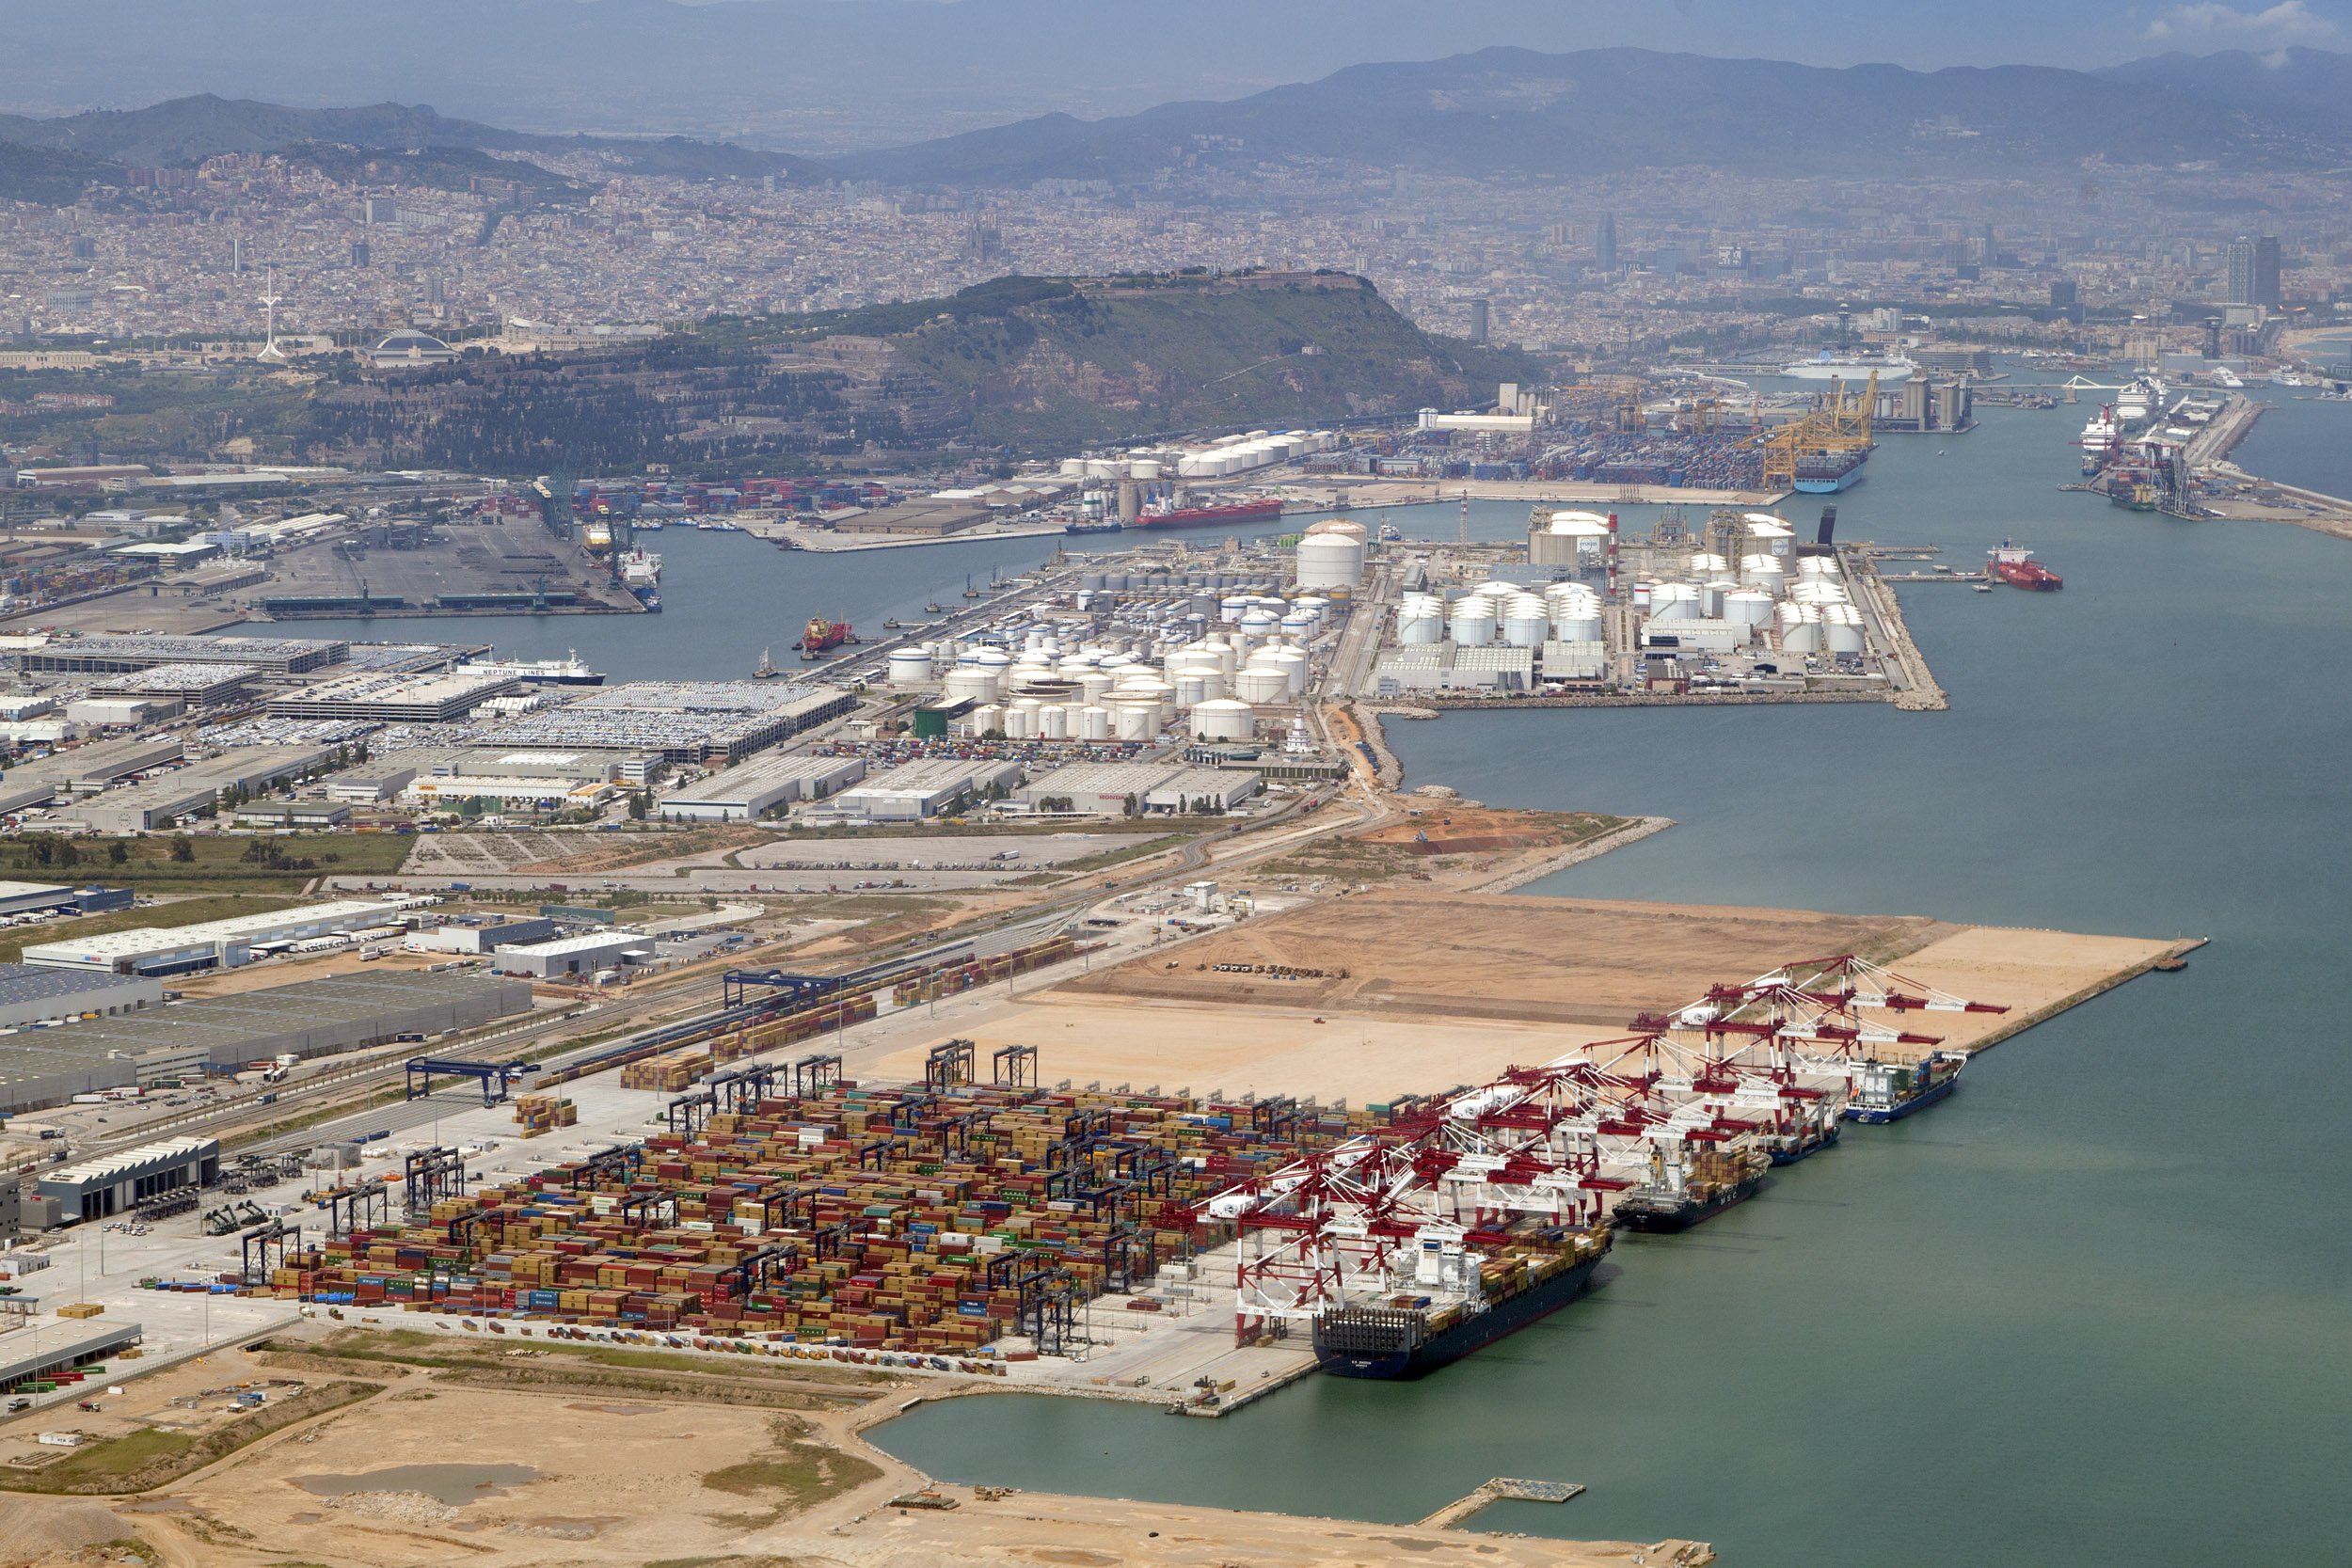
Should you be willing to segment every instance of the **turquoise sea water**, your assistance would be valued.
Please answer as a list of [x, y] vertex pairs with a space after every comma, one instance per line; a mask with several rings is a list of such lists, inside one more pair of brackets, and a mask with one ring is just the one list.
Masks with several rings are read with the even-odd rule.
[[[1502, 804], [1667, 814], [1679, 827], [1526, 891], [1930, 914], [1963, 921], [2216, 939], [2181, 975], [2145, 977], [2010, 1042], [1975, 1064], [1951, 1101], [1896, 1128], [1865, 1129], [1690, 1237], [1627, 1240], [1589, 1299], [1431, 1378], [1406, 1386], [1311, 1380], [1220, 1422], [1069, 1400], [1002, 1397], [926, 1406], [876, 1435], [944, 1479], [1406, 1522], [1501, 1474], [1578, 1481], [1591, 1491], [1565, 1508], [1506, 1503], [1480, 1515], [1482, 1528], [1585, 1537], [1710, 1539], [1738, 1568], [2336, 1562], [2346, 1558], [2343, 1473], [2352, 1397], [2352, 1227], [2340, 1167], [2347, 1132], [2339, 996], [2352, 941], [2352, 736], [2342, 673], [2352, 662], [2352, 545], [2281, 525], [2183, 524], [2066, 493], [2081, 410], [1992, 411], [1971, 436], [1889, 439], [1839, 505], [1841, 538], [1938, 542], [1957, 566], [2012, 535], [2068, 579], [2059, 595], [1906, 589], [1906, 616], [1954, 706], [1927, 716], [1870, 706], [1461, 715], [1391, 729], [1411, 776]], [[739, 535], [668, 531], [647, 542], [668, 558], [663, 617], [520, 617], [463, 626], [514, 655], [581, 654], [617, 675], [738, 675], [819, 609], [867, 625], [1045, 558], [1051, 539], [823, 557], [782, 553]], [[2352, 405], [2279, 401], [2236, 454], [2256, 472], [2352, 496]], [[1392, 513], [1409, 536], [1452, 538], [1461, 515], [1445, 506]], [[1526, 507], [1473, 505], [1473, 537], [1517, 535]], [[451, 623], [379, 622], [339, 635], [453, 635]]]
[[[1956, 565], [2013, 535], [2067, 578], [2056, 596], [1928, 586], [1905, 592], [1906, 615], [1954, 706], [1931, 716], [1869, 706], [1458, 715], [1391, 730], [1410, 776], [1501, 804], [1668, 814], [1681, 826], [1527, 891], [1933, 914], [1953, 920], [2216, 939], [2181, 975], [2146, 977], [2021, 1037], [1978, 1062], [1953, 1101], [1896, 1128], [1865, 1130], [1687, 1238], [1627, 1240], [1590, 1298], [1456, 1366], [1410, 1386], [1312, 1380], [1220, 1422], [1038, 1397], [960, 1401], [920, 1409], [877, 1434], [892, 1450], [945, 1478], [1404, 1522], [1499, 1474], [1578, 1480], [1591, 1491], [1565, 1508], [1506, 1503], [1480, 1515], [1481, 1528], [1587, 1537], [1703, 1537], [1738, 1565], [2189, 1564], [2341, 1560], [2352, 1366], [2352, 1228], [2337, 1168], [2347, 1127], [2335, 1000], [2352, 931], [2352, 862], [2344, 844], [2352, 754], [2341, 672], [2352, 657], [2352, 546], [2282, 525], [2196, 525], [2127, 513], [2054, 487], [2073, 475], [2072, 413], [1992, 412], [1969, 436], [1889, 440], [1840, 505], [1840, 536], [1939, 543]], [[2285, 404], [2239, 454], [2249, 467], [2347, 491], [2344, 404]]]

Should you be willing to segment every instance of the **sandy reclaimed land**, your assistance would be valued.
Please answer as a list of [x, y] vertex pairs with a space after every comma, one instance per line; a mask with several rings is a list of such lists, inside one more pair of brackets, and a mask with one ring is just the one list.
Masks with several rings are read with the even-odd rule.
[[[1711, 983], [1742, 983], [1788, 960], [1861, 950], [1918, 985], [2010, 1009], [2003, 1014], [1934, 1011], [1870, 1014], [1876, 1021], [1958, 1049], [1979, 1050], [2138, 974], [2184, 942], [1998, 927], [1951, 927], [1920, 917], [1862, 918], [1707, 907], [1408, 895], [1340, 898], [1243, 926], [1070, 981], [965, 1028], [982, 1055], [1009, 1043], [1039, 1046], [1041, 1080], [1055, 1083], [1376, 1101], [1489, 1080], [1507, 1068], [1552, 1060], [1592, 1041], [1626, 1036], [1637, 1012], [1675, 1008], [1701, 996]], [[1219, 960], [1348, 966], [1350, 977], [1289, 981], [1201, 969]], [[920, 1080], [926, 1051], [946, 1031], [860, 1067], [874, 1081]], [[1365, 958], [1364, 930], [1376, 931], [1389, 950]]]
[[[1019, 1043], [1038, 1045], [1041, 1079], [1176, 1092], [1274, 1095], [1383, 1102], [1399, 1094], [1424, 1092], [1488, 1080], [1511, 1066], [1545, 1063], [1591, 1041], [1625, 1033], [1622, 1027], [1345, 1012], [1315, 1014], [1286, 1008], [1099, 999], [1049, 994], [1030, 1006], [968, 1028], [983, 1064], [997, 1046]], [[928, 1042], [886, 1056], [860, 1075], [877, 1082], [921, 1081]]]
[[[164, 1568], [269, 1568], [296, 1563], [352, 1568], [419, 1568], [459, 1561], [492, 1568], [642, 1568], [652, 1562], [749, 1568], [930, 1568], [942, 1563], [1066, 1564], [1075, 1568], [1208, 1568], [1243, 1563], [1279, 1568], [1372, 1568], [1454, 1561], [1572, 1568], [1693, 1565], [1711, 1560], [1704, 1546], [1519, 1540], [1456, 1531], [1023, 1493], [986, 1498], [964, 1487], [940, 1488], [960, 1506], [941, 1513], [898, 1511], [888, 1500], [927, 1485], [928, 1478], [865, 1442], [858, 1430], [895, 1412], [903, 1392], [864, 1408], [791, 1413], [624, 1395], [490, 1391], [395, 1371], [391, 1389], [360, 1405], [278, 1433], [186, 1481], [140, 1498], [0, 1497], [0, 1562], [48, 1565], [94, 1561], [81, 1551], [99, 1542], [139, 1539]], [[395, 1485], [326, 1497], [301, 1484], [305, 1478], [362, 1476], [389, 1467], [429, 1464], [530, 1466], [536, 1474], [453, 1502]], [[796, 1425], [795, 1458], [857, 1481], [797, 1511], [772, 1492], [711, 1486], [732, 1467], [778, 1455], [775, 1419]]]
[[[1681, 1006], [1717, 983], [1739, 982], [1794, 959], [1850, 953], [1882, 958], [1907, 954], [1957, 929], [1924, 917], [1836, 915], [1807, 911], [1483, 895], [1382, 892], [1323, 900], [1063, 983], [1059, 993], [1181, 1002], [1574, 1023], [1618, 1031], [1638, 1012]], [[1286, 980], [1216, 970], [1220, 962], [1324, 971], [1324, 977]]]

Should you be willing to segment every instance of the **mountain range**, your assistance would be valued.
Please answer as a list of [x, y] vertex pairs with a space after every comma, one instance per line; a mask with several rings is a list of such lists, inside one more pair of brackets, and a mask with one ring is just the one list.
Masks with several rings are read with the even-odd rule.
[[272, 151], [321, 160], [331, 148], [389, 156], [385, 176], [454, 182], [504, 162], [520, 183], [554, 197], [569, 182], [531, 169], [529, 161], [588, 153], [605, 169], [705, 178], [849, 179], [906, 185], [1021, 186], [1041, 180], [1097, 181], [1126, 187], [1202, 166], [1244, 171], [1283, 160], [1518, 179], [1701, 166], [1760, 174], [1820, 174], [1860, 178], [2062, 170], [2094, 165], [2262, 170], [2331, 168], [2352, 162], [2352, 57], [2319, 50], [2160, 56], [2089, 72], [2026, 65], [1914, 71], [1894, 66], [1825, 67], [1625, 49], [1553, 54], [1501, 47], [1433, 61], [1366, 65], [1235, 99], [1180, 102], [1096, 120], [1059, 112], [880, 150], [817, 159], [725, 141], [521, 132], [393, 103], [315, 110], [200, 94], [134, 110], [96, 110], [57, 118], [0, 115], [0, 197], [63, 205], [89, 185], [123, 184], [128, 166], [184, 166], [219, 153]]

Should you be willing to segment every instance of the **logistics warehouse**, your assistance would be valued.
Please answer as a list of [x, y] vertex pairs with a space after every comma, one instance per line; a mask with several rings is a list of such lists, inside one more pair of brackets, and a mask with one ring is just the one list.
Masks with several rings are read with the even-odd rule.
[[268, 944], [373, 928], [404, 911], [435, 901], [421, 897], [371, 901], [337, 901], [172, 928], [147, 927], [51, 942], [27, 944], [21, 953], [24, 963], [42, 966], [103, 969], [119, 974], [160, 976], [243, 965]]

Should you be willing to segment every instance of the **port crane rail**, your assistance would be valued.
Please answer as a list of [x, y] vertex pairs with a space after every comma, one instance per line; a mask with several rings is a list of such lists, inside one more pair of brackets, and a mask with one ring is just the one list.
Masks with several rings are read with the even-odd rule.
[[1503, 1247], [1517, 1239], [1506, 1227], [1526, 1216], [1561, 1230], [1603, 1221], [1613, 1196], [1640, 1185], [1679, 1190], [1696, 1153], [1825, 1138], [1883, 1047], [1938, 1048], [1942, 1037], [1887, 1025], [1864, 1012], [2006, 1013], [2006, 1006], [1972, 1002], [1902, 976], [1852, 954], [1788, 963], [1741, 986], [1720, 986], [1671, 1016], [1644, 1015], [1630, 1036], [1592, 1043], [1538, 1067], [1511, 1069], [1490, 1082], [1401, 1104], [1389, 1125], [1230, 1186], [1195, 1206], [1193, 1224], [1232, 1225], [1237, 1233], [1236, 1339], [1246, 1343], [1271, 1324], [1311, 1321], [1330, 1308], [1405, 1291], [1454, 1293], [1475, 1304], [1479, 1278], [1473, 1249]]

